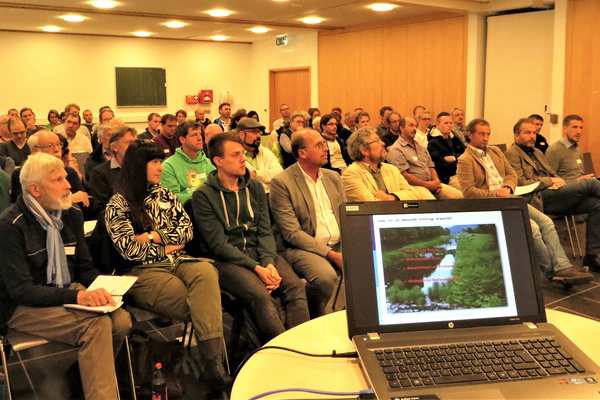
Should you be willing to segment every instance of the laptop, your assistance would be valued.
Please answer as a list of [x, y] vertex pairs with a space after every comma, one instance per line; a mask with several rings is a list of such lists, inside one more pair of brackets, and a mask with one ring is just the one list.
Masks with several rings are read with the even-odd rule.
[[355, 346], [367, 381], [379, 400], [528, 399], [600, 399], [599, 367], [553, 325], [547, 323], [532, 243], [532, 236], [526, 202], [520, 198], [480, 199], [347, 203], [341, 205], [341, 234], [343, 251], [348, 331]]

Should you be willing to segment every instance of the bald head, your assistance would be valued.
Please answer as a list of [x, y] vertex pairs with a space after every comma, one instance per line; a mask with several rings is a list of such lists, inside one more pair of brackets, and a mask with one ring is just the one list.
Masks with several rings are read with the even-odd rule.
[[308, 129], [300, 130], [292, 134], [291, 140], [292, 154], [304, 168], [306, 167], [319, 168], [327, 163], [327, 158], [328, 148], [326, 143], [322, 136], [316, 131]]
[[8, 127], [8, 120], [10, 119], [10, 115], [7, 114], [5, 115], [0, 116], [0, 135], [4, 141], [6, 141], [11, 140], [13, 136]]
[[216, 134], [221, 133], [223, 133], [223, 130], [221, 126], [217, 124], [211, 123], [205, 128], [204, 135], [204, 139], [205, 143], [208, 143], [212, 137]]
[[41, 130], [31, 135], [28, 140], [28, 144], [31, 149], [32, 154], [39, 153], [45, 153], [56, 157], [61, 159], [62, 151], [62, 147], [61, 142], [58, 135], [48, 130]]

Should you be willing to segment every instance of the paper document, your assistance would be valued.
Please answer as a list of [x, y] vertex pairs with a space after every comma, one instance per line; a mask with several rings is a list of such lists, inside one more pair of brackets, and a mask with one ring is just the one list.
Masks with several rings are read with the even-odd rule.
[[86, 306], [78, 304], [65, 304], [64, 307], [69, 308], [94, 312], [103, 313], [108, 313], [117, 309], [123, 305], [122, 296], [128, 291], [138, 278], [137, 276], [99, 275], [87, 289], [89, 291], [95, 290], [103, 287], [113, 298], [116, 304], [114, 307], [108, 304], [103, 306]]
[[539, 182], [524, 186], [518, 186], [515, 188], [514, 195], [521, 196], [532, 192], [539, 186], [540, 182]]

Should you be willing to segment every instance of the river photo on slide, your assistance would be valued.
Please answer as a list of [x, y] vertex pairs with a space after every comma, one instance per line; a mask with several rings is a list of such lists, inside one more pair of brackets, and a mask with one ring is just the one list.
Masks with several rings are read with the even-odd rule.
[[417, 312], [502, 307], [507, 305], [506, 293], [496, 227], [493, 223], [479, 225], [464, 225], [384, 228], [380, 230], [387, 312], [391, 314], [412, 313]]

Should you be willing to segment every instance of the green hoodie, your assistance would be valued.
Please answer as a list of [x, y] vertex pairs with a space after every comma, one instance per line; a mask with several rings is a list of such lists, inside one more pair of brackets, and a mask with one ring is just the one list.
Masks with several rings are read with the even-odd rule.
[[[276, 248], [271, 226], [266, 196], [262, 184], [251, 178], [248, 170], [244, 176], [239, 178], [239, 191], [232, 191], [222, 186], [216, 170], [210, 173], [204, 185], [194, 192], [192, 198], [193, 213], [202, 236], [200, 240], [202, 254], [221, 262], [225, 262], [245, 267], [253, 271], [257, 263], [263, 267], [269, 264], [273, 264], [276, 257]], [[249, 248], [256, 248], [260, 259], [255, 261], [243, 252]]]
[[203, 151], [199, 151], [196, 159], [192, 159], [184, 153], [182, 147], [176, 149], [175, 154], [164, 161], [163, 166], [164, 169], [160, 178], [162, 186], [169, 189], [174, 192], [182, 204], [192, 197], [192, 193], [206, 181], [209, 173], [216, 169], [205, 155]]

